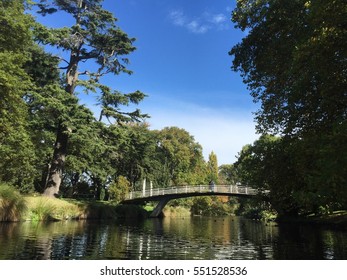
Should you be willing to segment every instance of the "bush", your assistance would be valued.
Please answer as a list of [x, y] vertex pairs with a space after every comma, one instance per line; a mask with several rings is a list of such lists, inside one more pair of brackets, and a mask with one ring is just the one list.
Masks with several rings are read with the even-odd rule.
[[193, 199], [193, 203], [191, 207], [191, 212], [193, 215], [214, 216], [223, 216], [227, 215], [234, 214], [235, 206], [227, 203], [225, 203], [219, 200], [219, 198], [213, 198], [209, 196], [204, 196], [206, 197], [198, 197]]
[[0, 186], [0, 221], [19, 221], [20, 219], [27, 209], [27, 206], [25, 200], [20, 194], [19, 192], [14, 189], [14, 187], [8, 185], [2, 184]]
[[129, 192], [130, 186], [130, 182], [123, 176], [119, 176], [116, 181], [112, 183], [109, 187], [109, 193], [110, 199], [116, 202], [120, 202], [120, 201], [124, 200]]

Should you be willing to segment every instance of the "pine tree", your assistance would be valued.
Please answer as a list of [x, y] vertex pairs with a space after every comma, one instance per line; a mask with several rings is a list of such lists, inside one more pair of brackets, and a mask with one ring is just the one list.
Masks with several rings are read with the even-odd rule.
[[217, 156], [213, 151], [209, 154], [209, 158], [207, 164], [208, 173], [208, 177], [210, 181], [214, 181], [216, 183], [218, 180], [218, 163]]
[[[62, 179], [62, 174], [68, 151], [69, 136], [73, 131], [71, 120], [72, 111], [76, 106], [76, 87], [83, 87], [86, 91], [98, 93], [101, 107], [100, 121], [103, 117], [112, 118], [119, 122], [125, 122], [133, 119], [137, 120], [147, 117], [138, 110], [128, 113], [124, 113], [119, 110], [119, 106], [131, 103], [137, 104], [146, 96], [138, 91], [133, 93], [123, 94], [110, 88], [104, 84], [100, 83], [100, 79], [107, 74], [133, 73], [125, 67], [129, 61], [125, 56], [136, 50], [133, 44], [134, 40], [116, 26], [116, 18], [108, 11], [102, 9], [102, 0], [59, 0], [54, 1], [46, 0], [41, 0], [37, 4], [40, 14], [44, 16], [58, 12], [65, 12], [74, 18], [74, 26], [52, 29], [37, 24], [36, 30], [36, 38], [40, 43], [53, 46], [66, 52], [69, 56], [61, 59], [66, 63], [62, 68], [62, 89], [61, 96], [65, 94], [68, 104], [66, 114], [59, 115], [56, 134], [56, 140], [47, 183], [44, 194], [51, 197], [58, 193]], [[92, 60], [96, 64], [92, 67], [95, 71], [87, 68]], [[82, 64], [87, 65], [83, 70]]]

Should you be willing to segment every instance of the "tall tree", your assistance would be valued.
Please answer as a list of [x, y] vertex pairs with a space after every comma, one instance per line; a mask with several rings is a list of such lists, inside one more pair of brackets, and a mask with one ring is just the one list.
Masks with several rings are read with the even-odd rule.
[[[116, 26], [116, 18], [108, 11], [102, 9], [102, 0], [51, 0], [40, 0], [37, 4], [40, 14], [44, 16], [58, 12], [65, 12], [73, 18], [74, 23], [71, 27], [55, 28], [48, 28], [38, 24], [35, 30], [37, 40], [44, 44], [48, 44], [64, 51], [68, 55], [61, 60], [66, 64], [60, 67], [64, 72], [62, 76], [62, 88], [68, 96], [76, 96], [76, 87], [82, 87], [86, 90], [98, 93], [102, 106], [101, 117], [115, 118], [124, 121], [124, 116], [129, 116], [125, 120], [143, 118], [139, 110], [129, 113], [123, 113], [118, 106], [141, 102], [145, 95], [138, 91], [127, 94], [122, 94], [105, 85], [100, 83], [102, 77], [108, 74], [132, 73], [125, 67], [129, 60], [124, 56], [136, 50], [133, 44], [134, 40]], [[68, 141], [73, 129], [69, 116], [70, 110], [67, 106], [68, 112], [60, 116], [58, 120], [55, 145], [46, 187], [44, 194], [48, 196], [53, 196], [58, 193], [62, 178], [62, 173], [68, 150]], [[72, 98], [70, 108], [74, 108], [74, 102]], [[91, 60], [95, 63], [96, 67], [90, 65]], [[81, 69], [83, 63], [86, 67]]]
[[218, 163], [217, 156], [213, 151], [209, 154], [209, 158], [207, 163], [208, 177], [210, 181], [214, 181], [216, 184], [218, 180]]
[[[242, 41], [231, 49], [230, 53], [233, 57], [233, 70], [240, 72], [255, 101], [261, 103], [261, 109], [257, 112], [258, 130], [263, 133], [278, 134], [284, 136], [280, 149], [290, 163], [287, 174], [292, 172], [296, 184], [283, 184], [283, 195], [303, 208], [316, 210], [317, 206], [329, 210], [347, 207], [346, 183], [347, 161], [347, 46], [347, 6], [344, 0], [327, 1], [323, 0], [238, 0], [236, 8], [233, 12], [232, 19], [236, 26], [247, 34]], [[274, 170], [281, 172], [278, 168], [279, 164]], [[273, 178], [280, 179], [274, 174]]]

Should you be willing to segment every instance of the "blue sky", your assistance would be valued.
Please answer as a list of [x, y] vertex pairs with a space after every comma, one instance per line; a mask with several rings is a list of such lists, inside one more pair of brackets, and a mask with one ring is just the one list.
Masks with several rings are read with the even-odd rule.
[[[161, 129], [167, 126], [176, 126], [187, 130], [202, 145], [205, 159], [212, 150], [217, 154], [219, 164], [233, 163], [237, 154], [245, 144], [251, 143], [257, 138], [252, 112], [257, 111], [257, 105], [253, 103], [251, 98], [239, 74], [231, 70], [232, 59], [227, 52], [245, 35], [239, 30], [234, 29], [230, 19], [236, 0], [104, 0], [104, 7], [113, 12], [121, 29], [131, 37], [135, 37], [137, 50], [129, 56], [131, 62], [128, 68], [135, 72], [130, 77], [126, 74], [108, 77], [107, 84], [124, 93], [139, 90], [149, 95], [139, 106], [143, 113], [148, 113], [151, 117], [148, 121], [153, 129]], [[84, 101], [89, 104], [93, 103], [86, 97]]]

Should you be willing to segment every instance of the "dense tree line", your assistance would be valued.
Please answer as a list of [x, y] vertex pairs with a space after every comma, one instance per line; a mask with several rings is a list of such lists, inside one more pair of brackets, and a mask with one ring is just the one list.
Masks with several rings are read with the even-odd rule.
[[329, 1], [325, 0], [263, 0], [259, 1], [247, 0], [239, 0], [231, 18], [236, 26], [247, 34], [240, 43], [233, 47], [230, 53], [233, 57], [233, 70], [241, 72], [243, 79], [255, 100], [262, 105], [256, 116], [258, 131], [264, 135], [252, 144], [244, 147], [234, 167], [239, 179], [244, 183], [266, 190], [270, 190], [270, 200], [273, 206], [282, 215], [293, 215], [315, 213], [324, 213], [339, 209], [347, 209], [347, 43], [347, 6], [344, 0]]
[[[135, 39], [130, 37], [116, 26], [116, 18], [109, 12], [102, 8], [102, 1], [45, 1], [4, 0], [0, 4], [0, 96], [0, 181], [11, 184], [22, 192], [39, 192], [48, 196], [61, 195], [65, 196], [82, 195], [91, 195], [97, 198], [104, 198], [106, 188], [112, 198], [119, 199], [130, 189], [136, 189], [144, 178], [152, 181], [155, 186], [164, 186], [186, 184], [207, 184], [209, 175], [208, 166], [203, 157], [201, 145], [185, 130], [175, 127], [169, 127], [158, 131], [150, 129], [145, 121], [148, 116], [136, 109], [127, 113], [126, 109], [129, 104], [139, 104], [146, 96], [141, 92], [122, 93], [102, 83], [104, 75], [132, 74], [131, 70], [127, 69], [128, 60], [127, 55], [135, 50], [133, 43]], [[47, 17], [60, 12], [70, 15], [74, 22], [71, 27], [53, 28], [40, 24], [35, 18], [37, 14]], [[101, 114], [97, 116], [79, 100], [82, 91], [95, 94], [99, 101]], [[48, 53], [45, 46], [50, 46]]]

